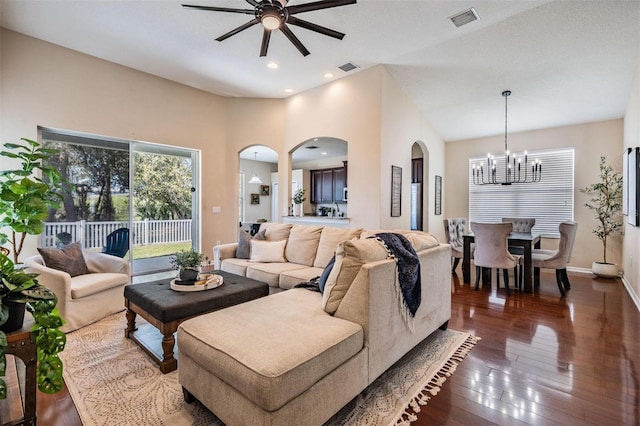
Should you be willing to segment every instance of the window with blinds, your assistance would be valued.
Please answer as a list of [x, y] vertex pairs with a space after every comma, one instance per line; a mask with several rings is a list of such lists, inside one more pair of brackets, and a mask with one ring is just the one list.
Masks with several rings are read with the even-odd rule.
[[[574, 219], [574, 148], [569, 148], [558, 149], [530, 152], [528, 155], [530, 160], [540, 159], [543, 167], [541, 182], [506, 185], [474, 185], [472, 179], [472, 166], [487, 161], [486, 157], [474, 157], [469, 159], [469, 220], [477, 222], [500, 222], [503, 217], [531, 217], [537, 220], [533, 231], [548, 237], [559, 237], [558, 226], [562, 222]], [[504, 162], [504, 155], [496, 157], [498, 165], [497, 175], [499, 180], [504, 178], [504, 169], [499, 168]]]

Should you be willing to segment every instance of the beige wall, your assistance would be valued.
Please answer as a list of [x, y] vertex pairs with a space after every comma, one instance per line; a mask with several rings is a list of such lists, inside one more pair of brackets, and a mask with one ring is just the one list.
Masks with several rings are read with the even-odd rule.
[[[416, 140], [427, 150], [432, 174], [444, 173], [444, 145], [406, 96], [399, 90], [382, 65], [285, 99], [246, 99], [224, 98], [3, 29], [0, 59], [2, 63], [0, 141], [16, 141], [21, 137], [37, 138], [37, 127], [41, 126], [199, 149], [202, 153], [202, 249], [206, 254], [217, 240], [228, 242], [237, 239], [239, 152], [254, 145], [268, 146], [279, 153], [279, 204], [281, 212], [286, 212], [290, 204], [289, 177], [291, 166], [289, 152], [310, 138], [323, 136], [339, 138], [348, 142], [349, 215], [354, 226], [377, 228], [386, 226], [409, 227], [408, 190], [411, 147]], [[380, 173], [396, 163], [401, 164], [404, 172], [403, 216], [396, 221], [388, 219], [390, 179]], [[35, 254], [36, 238], [31, 238], [23, 256]], [[220, 214], [212, 214], [213, 206], [222, 208]], [[397, 158], [389, 156], [397, 152], [403, 153]], [[389, 114], [382, 124], [382, 113]]]
[[[604, 155], [609, 163], [618, 171], [622, 172], [623, 120], [615, 120], [509, 134], [509, 146], [514, 152], [531, 151], [552, 148], [571, 147], [575, 148], [575, 180], [574, 219], [579, 225], [570, 266], [590, 269], [593, 261], [602, 260], [602, 247], [600, 241], [591, 232], [596, 223], [591, 211], [583, 206], [590, 198], [578, 190], [599, 180], [599, 158]], [[482, 156], [489, 152], [501, 152], [504, 148], [504, 135], [446, 143], [446, 168], [447, 172], [445, 176], [446, 210], [448, 217], [468, 217], [468, 158], [474, 156]], [[621, 264], [621, 238], [617, 238], [608, 250], [607, 256], [609, 261]], [[543, 248], [557, 248], [557, 240], [543, 240]]]
[[[285, 135], [283, 151], [287, 153], [286, 164], [278, 170], [289, 170], [291, 166], [288, 153], [304, 142], [315, 137], [331, 137], [341, 139], [348, 143], [348, 175], [349, 197], [348, 210], [352, 225], [371, 228], [379, 225], [377, 214], [378, 201], [380, 197], [379, 179], [380, 161], [380, 137], [381, 95], [380, 90], [382, 67], [375, 67], [291, 97], [286, 100], [286, 112]], [[289, 177], [280, 172], [281, 210], [284, 211], [290, 203], [291, 194], [285, 195], [285, 188], [288, 188]], [[305, 181], [304, 185], [309, 195], [309, 182]]]
[[[640, 309], [640, 259], [638, 255], [640, 252], [640, 228], [625, 224], [625, 233], [623, 245], [623, 258], [624, 278], [633, 298], [636, 304]], [[624, 120], [624, 148], [640, 147], [640, 59], [639, 61], [636, 70]]]
[[[405, 94], [398, 87], [383, 66], [377, 66], [357, 74], [292, 97], [286, 101], [287, 114], [285, 150], [289, 151], [310, 138], [321, 136], [340, 138], [348, 142], [348, 177], [349, 195], [348, 212], [352, 225], [371, 229], [386, 228], [409, 228], [411, 151], [414, 142], [419, 141], [424, 148], [430, 152], [425, 157], [431, 180], [434, 174], [444, 175], [444, 144]], [[390, 218], [390, 207], [391, 165], [397, 165], [403, 168], [402, 217]], [[434, 222], [440, 223], [440, 217], [430, 215], [425, 226], [440, 237], [444, 237], [440, 226], [434, 226]], [[433, 204], [432, 198], [427, 198], [429, 203]]]
[[[383, 85], [381, 159], [381, 196], [379, 209], [381, 229], [410, 229], [411, 160], [413, 156], [413, 145], [417, 142], [424, 154], [423, 210], [424, 216], [424, 230], [435, 234], [441, 241], [445, 241], [442, 219], [446, 214], [444, 207], [439, 217], [434, 214], [435, 193], [433, 189], [435, 184], [435, 175], [444, 176], [445, 168], [445, 144], [403, 91], [398, 88], [397, 84], [385, 70], [383, 77]], [[391, 205], [391, 165], [402, 167], [402, 199], [401, 216], [396, 218], [390, 217]]]
[[[203, 224], [202, 241], [203, 247], [210, 247], [220, 237], [216, 231], [222, 227], [221, 215], [211, 215], [211, 205], [224, 206], [223, 213], [235, 204], [226, 204], [224, 182], [227, 175], [226, 146], [226, 119], [225, 98], [191, 88], [13, 32], [2, 29], [1, 57], [2, 61], [0, 89], [2, 113], [0, 127], [0, 140], [4, 142], [17, 142], [21, 136], [37, 140], [37, 126], [43, 126], [186, 147], [202, 150], [202, 164]], [[35, 253], [36, 238], [30, 238], [22, 257]], [[6, 168], [6, 159], [2, 158], [1, 168]]]
[[[223, 192], [221, 204], [224, 213], [220, 216], [220, 223], [215, 223], [215, 233], [217, 237], [212, 242], [219, 240], [223, 242], [237, 241], [238, 206], [237, 197], [238, 180], [240, 167], [239, 153], [249, 147], [258, 145], [267, 146], [278, 153], [278, 165], [274, 170], [283, 170], [283, 157], [282, 150], [283, 130], [285, 119], [284, 101], [280, 99], [248, 99], [226, 98], [226, 140], [209, 148], [220, 152], [212, 155], [223, 155], [227, 166], [225, 174], [219, 185]], [[207, 245], [202, 249], [210, 252], [212, 245]], [[207, 167], [203, 165], [203, 177], [207, 171]], [[203, 222], [203, 230], [209, 225]], [[216, 216], [209, 213], [209, 217]]]

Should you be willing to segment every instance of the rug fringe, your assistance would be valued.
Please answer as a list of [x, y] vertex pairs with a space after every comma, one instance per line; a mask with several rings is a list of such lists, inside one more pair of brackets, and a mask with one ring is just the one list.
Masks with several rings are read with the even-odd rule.
[[428, 401], [440, 391], [442, 385], [448, 377], [452, 376], [456, 370], [458, 365], [482, 338], [470, 335], [466, 339], [446, 362], [443, 366], [425, 386], [409, 403], [396, 422], [396, 426], [408, 426], [413, 422], [417, 421], [418, 417], [415, 413], [421, 412], [421, 406], [427, 405]]

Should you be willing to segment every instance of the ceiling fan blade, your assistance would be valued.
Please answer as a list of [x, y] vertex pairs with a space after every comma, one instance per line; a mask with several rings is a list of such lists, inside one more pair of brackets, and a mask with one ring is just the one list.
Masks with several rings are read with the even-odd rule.
[[271, 34], [271, 30], [269, 30], [265, 28], [263, 34], [262, 43], [260, 53], [260, 57], [268, 56], [267, 55], [267, 53]]
[[259, 5], [258, 1], [254, 0], [246, 0], [246, 2], [255, 7], [257, 7]]
[[336, 7], [343, 6], [351, 4], [356, 4], [358, 0], [322, 0], [305, 4], [290, 6], [285, 7], [290, 15], [305, 12], [324, 9]]
[[212, 11], [226, 12], [246, 14], [254, 15], [256, 10], [250, 9], [240, 9], [208, 6], [190, 5], [186, 4], [182, 4], [183, 7], [201, 10]]
[[223, 41], [228, 38], [252, 26], [257, 24], [259, 22], [256, 18], [236, 28], [221, 36], [217, 38], [216, 37], [216, 41]]
[[287, 23], [294, 25], [332, 37], [341, 40], [344, 38], [345, 34], [319, 25], [296, 18], [292, 16], [288, 16]]
[[295, 35], [289, 28], [286, 24], [283, 24], [280, 29], [280, 30], [289, 40], [300, 52], [304, 56], [310, 55], [310, 53]]

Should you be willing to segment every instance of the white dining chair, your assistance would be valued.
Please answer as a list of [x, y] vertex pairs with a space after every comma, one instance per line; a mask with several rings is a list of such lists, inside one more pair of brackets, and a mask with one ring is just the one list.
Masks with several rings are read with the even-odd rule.
[[532, 252], [532, 263], [534, 270], [534, 286], [539, 288], [540, 278], [540, 268], [555, 269], [556, 273], [556, 281], [561, 294], [564, 297], [566, 293], [571, 287], [566, 270], [567, 265], [570, 261], [572, 251], [577, 230], [577, 222], [568, 221], [564, 222], [559, 225], [560, 238], [557, 250], [534, 249]]
[[513, 226], [510, 222], [500, 223], [487, 223], [471, 222], [471, 229], [474, 234], [475, 238], [474, 262], [476, 266], [476, 276], [475, 289], [477, 290], [479, 286], [480, 276], [487, 274], [490, 279], [491, 268], [502, 269], [504, 277], [504, 286], [508, 296], [510, 294], [508, 272], [509, 269], [514, 269], [515, 281], [518, 284], [518, 266], [520, 262], [520, 256], [509, 253], [508, 248], [508, 235], [512, 232]]

